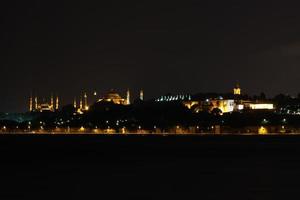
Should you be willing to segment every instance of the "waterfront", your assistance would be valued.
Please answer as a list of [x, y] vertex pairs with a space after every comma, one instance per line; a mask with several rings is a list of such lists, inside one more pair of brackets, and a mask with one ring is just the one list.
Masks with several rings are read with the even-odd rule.
[[280, 199], [298, 195], [300, 172], [300, 136], [229, 136], [165, 135], [46, 135], [0, 135], [1, 164], [0, 171], [2, 185], [0, 195], [0, 199], [54, 199], [58, 198], [77, 199], [91, 199], [96, 197], [107, 199], [222, 199]]

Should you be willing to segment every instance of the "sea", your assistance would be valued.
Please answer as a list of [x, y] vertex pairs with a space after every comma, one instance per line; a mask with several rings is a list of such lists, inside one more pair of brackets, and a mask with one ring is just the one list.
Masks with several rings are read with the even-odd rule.
[[0, 199], [71, 199], [126, 199], [130, 200], [135, 199], [179, 200], [192, 199], [292, 199], [300, 199], [300, 135], [266, 135], [262, 136], [256, 135], [96, 135], [92, 134], [80, 135], [8, 135], [2, 134], [0, 138]]

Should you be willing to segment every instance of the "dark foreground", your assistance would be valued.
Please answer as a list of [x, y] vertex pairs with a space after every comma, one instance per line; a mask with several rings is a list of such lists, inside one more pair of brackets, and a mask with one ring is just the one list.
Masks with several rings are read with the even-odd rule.
[[166, 136], [45, 136], [18, 136], [0, 136], [0, 152], [1, 156], [0, 171], [0, 199], [165, 199], [266, 199], [298, 199], [300, 192], [300, 136]]

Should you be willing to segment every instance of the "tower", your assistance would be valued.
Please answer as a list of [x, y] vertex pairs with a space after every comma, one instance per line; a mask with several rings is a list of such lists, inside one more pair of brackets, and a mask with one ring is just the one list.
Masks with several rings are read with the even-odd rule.
[[29, 111], [32, 112], [33, 110], [33, 98], [31, 93], [29, 101]]
[[86, 98], [88, 98], [87, 93], [84, 93], [84, 109], [87, 110], [89, 109], [88, 103], [88, 99]]
[[80, 110], [84, 109], [83, 108], [83, 101], [81, 96], [80, 98]]
[[126, 97], [127, 95], [126, 100], [126, 105], [130, 105], [130, 90], [128, 88], [127, 92]]
[[53, 112], [54, 110], [54, 98], [52, 93], [51, 96], [51, 100], [50, 105], [51, 103], [50, 108]]
[[143, 101], [144, 99], [144, 94], [143, 90], [140, 90], [140, 100]]
[[59, 108], [59, 97], [57, 95], [56, 100], [56, 104], [55, 109], [58, 110]]
[[241, 89], [239, 83], [237, 83], [233, 90], [234, 95], [241, 95]]
[[35, 100], [34, 104], [35, 102], [35, 110], [38, 110], [38, 97], [36, 95], [34, 102]]
[[77, 108], [77, 103], [76, 98], [75, 96], [73, 103], [74, 108]]

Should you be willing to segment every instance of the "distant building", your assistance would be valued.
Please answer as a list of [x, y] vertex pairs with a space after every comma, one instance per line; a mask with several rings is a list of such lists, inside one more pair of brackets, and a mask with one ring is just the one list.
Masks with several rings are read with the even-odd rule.
[[250, 105], [249, 103], [249, 108], [253, 110], [271, 110], [275, 109], [274, 106], [274, 104], [270, 103], [251, 103]]
[[212, 105], [211, 109], [213, 110], [213, 109], [217, 108], [223, 112], [221, 113], [226, 113], [233, 112], [234, 110], [235, 104], [233, 99], [218, 99], [216, 100], [210, 100], [210, 101]]
[[[113, 90], [109, 91], [111, 92], [106, 93], [103, 97], [104, 98], [99, 99], [98, 102], [111, 102], [115, 104], [125, 105], [129, 105], [127, 104], [131, 102], [128, 102], [128, 96], [127, 97], [127, 99], [122, 98], [118, 93]], [[128, 93], [127, 93], [127, 95], [130, 94]]]
[[239, 83], [237, 83], [233, 90], [233, 94], [236, 95], [241, 95], [241, 89]]
[[83, 96], [80, 96], [79, 101], [79, 107], [78, 105], [76, 96], [73, 101], [73, 106], [77, 112], [77, 113], [82, 114], [86, 111], [88, 111], [90, 107], [88, 103], [88, 96], [86, 92], [85, 93], [84, 91]]
[[29, 101], [29, 111], [32, 112], [54, 112], [59, 109], [59, 98], [57, 95], [55, 105], [54, 104], [54, 99], [53, 95], [51, 95], [50, 102], [47, 102], [44, 98], [42, 102], [40, 102], [39, 103], [38, 98], [36, 95], [33, 99], [33, 97], [31, 94]]

